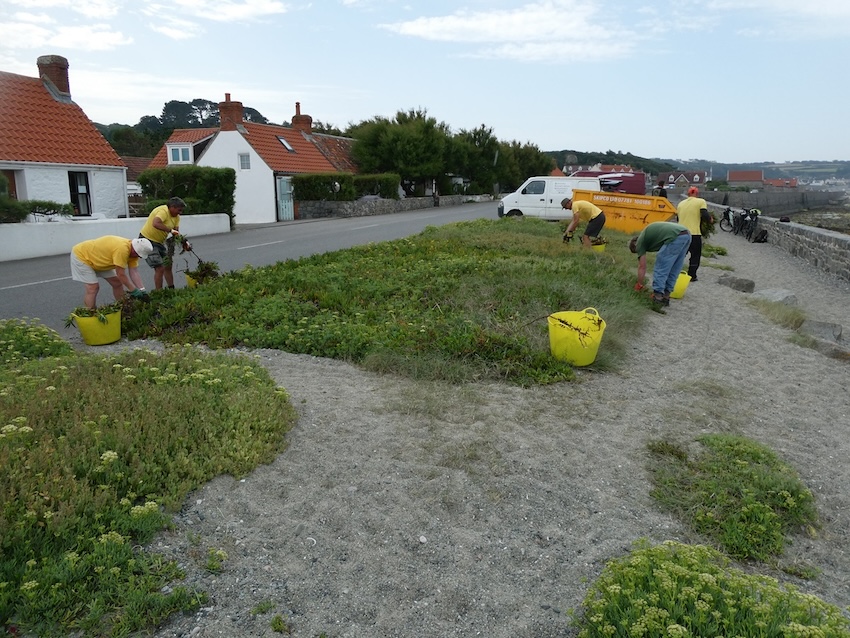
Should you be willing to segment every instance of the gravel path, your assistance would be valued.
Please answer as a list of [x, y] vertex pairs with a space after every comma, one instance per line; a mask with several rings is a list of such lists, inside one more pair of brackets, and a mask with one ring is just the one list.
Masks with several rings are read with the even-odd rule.
[[[796, 581], [778, 572], [773, 574], [842, 607], [850, 605], [848, 518], [850, 513], [849, 364], [788, 342], [790, 332], [765, 320], [746, 300], [748, 295], [716, 283], [725, 270], [710, 267], [713, 262], [734, 268], [733, 275], [754, 280], [757, 290], [781, 288], [793, 291], [810, 318], [849, 325], [850, 284], [830, 279], [774, 247], [721, 233], [709, 242], [729, 248], [729, 256], [705, 261], [696, 283], [662, 315], [653, 313], [643, 334], [635, 335], [630, 359], [618, 374], [581, 371], [579, 382], [527, 390], [492, 383], [448, 387], [376, 376], [335, 361], [271, 351], [256, 352], [276, 380], [289, 391], [301, 418], [283, 455], [241, 480], [221, 476], [191, 496], [175, 521], [175, 529], [158, 537], [151, 548], [176, 559], [187, 569], [187, 583], [209, 591], [210, 603], [196, 613], [175, 618], [157, 631], [155, 637], [276, 636], [269, 622], [280, 613], [295, 636], [304, 638], [463, 637], [545, 638], [575, 635], [567, 612], [578, 608], [589, 584], [609, 559], [625, 554], [636, 539], [698, 541], [677, 520], [658, 510], [649, 496], [647, 441], [663, 436], [686, 442], [705, 432], [737, 432], [769, 445], [797, 469], [815, 495], [824, 525], [817, 539], [797, 538], [789, 547], [784, 560], [814, 565], [822, 572], [814, 582]], [[228, 553], [222, 574], [204, 573], [200, 557], [212, 546]], [[250, 613], [265, 601], [271, 608], [261, 613]]]

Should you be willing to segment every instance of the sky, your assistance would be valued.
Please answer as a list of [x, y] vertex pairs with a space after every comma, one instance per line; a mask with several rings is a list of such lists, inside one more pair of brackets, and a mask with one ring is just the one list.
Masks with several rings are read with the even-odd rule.
[[159, 116], [168, 100], [222, 102], [226, 93], [276, 123], [290, 122], [299, 101], [302, 114], [340, 128], [379, 116], [392, 119], [397, 112], [420, 108], [455, 132], [486, 127], [502, 142], [532, 143], [543, 151], [622, 152], [650, 158], [701, 159], [726, 163], [850, 160], [850, 127], [846, 126], [850, 87], [846, 68], [850, 53], [850, 0], [459, 0], [397, 1], [359, 0], [0, 0], [0, 70], [36, 78], [38, 56], [59, 55], [68, 58], [71, 96], [93, 122], [134, 125], [145, 115]]

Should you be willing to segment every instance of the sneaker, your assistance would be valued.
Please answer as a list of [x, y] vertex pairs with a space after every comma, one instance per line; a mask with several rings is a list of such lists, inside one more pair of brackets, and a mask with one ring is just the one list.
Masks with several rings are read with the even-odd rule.
[[694, 275], [691, 279], [690, 281], [691, 283], [694, 282], [698, 281], [698, 279], [696, 275]]
[[659, 294], [653, 292], [650, 297], [651, 302], [660, 305], [664, 305], [664, 299], [663, 295]]

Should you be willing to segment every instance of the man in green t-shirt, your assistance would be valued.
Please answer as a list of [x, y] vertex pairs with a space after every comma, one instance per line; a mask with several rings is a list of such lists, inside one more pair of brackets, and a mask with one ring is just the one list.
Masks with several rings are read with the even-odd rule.
[[669, 305], [670, 294], [674, 288], [691, 243], [691, 234], [685, 226], [669, 222], [655, 222], [649, 224], [637, 237], [633, 237], [629, 244], [630, 251], [638, 255], [638, 265], [636, 290], [641, 290], [646, 273], [646, 253], [657, 252], [652, 279], [652, 301], [661, 305]]

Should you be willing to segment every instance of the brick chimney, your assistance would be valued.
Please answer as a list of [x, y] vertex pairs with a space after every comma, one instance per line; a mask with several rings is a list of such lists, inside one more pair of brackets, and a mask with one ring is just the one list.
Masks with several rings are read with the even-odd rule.
[[221, 131], [233, 131], [237, 130], [237, 126], [242, 124], [244, 111], [242, 103], [237, 101], [231, 101], [230, 93], [226, 93], [224, 102], [219, 102], [220, 128]]
[[69, 65], [67, 58], [57, 55], [46, 55], [38, 57], [37, 62], [40, 79], [49, 81], [62, 95], [70, 96], [69, 79], [68, 71]]
[[312, 117], [308, 115], [302, 115], [300, 111], [300, 102], [296, 102], [295, 106], [296, 108], [296, 112], [291, 121], [292, 128], [302, 131], [308, 135], [312, 133]]

